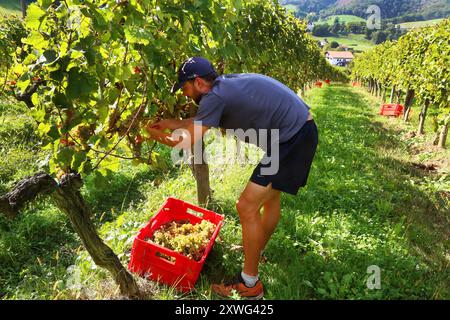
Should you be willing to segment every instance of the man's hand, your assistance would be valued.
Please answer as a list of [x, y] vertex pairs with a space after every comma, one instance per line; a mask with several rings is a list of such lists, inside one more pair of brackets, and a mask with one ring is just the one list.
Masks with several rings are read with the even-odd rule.
[[201, 139], [205, 133], [209, 128], [201, 125], [195, 124], [191, 121], [186, 128], [176, 128], [182, 130], [171, 133], [166, 133], [161, 130], [148, 126], [144, 129], [149, 133], [151, 139], [155, 140], [168, 146], [173, 147], [177, 146], [177, 148], [188, 149], [195, 143]]
[[177, 125], [174, 122], [178, 121], [175, 119], [165, 119], [158, 122], [151, 124], [148, 125], [149, 128], [153, 129], [157, 129], [163, 131], [167, 129], [174, 130], [176, 130], [173, 128]]
[[149, 134], [151, 139], [155, 140], [168, 146], [173, 147], [180, 143], [182, 138], [178, 137], [177, 141], [173, 138], [171, 134], [164, 133], [163, 131], [155, 128], [152, 128], [149, 126], [145, 128]]
[[156, 129], [163, 131], [167, 129], [171, 130], [172, 131], [180, 128], [187, 127], [193, 120], [193, 118], [190, 118], [186, 119], [182, 119], [184, 120], [176, 119], [164, 119], [158, 122], [152, 124], [147, 127], [151, 128]]

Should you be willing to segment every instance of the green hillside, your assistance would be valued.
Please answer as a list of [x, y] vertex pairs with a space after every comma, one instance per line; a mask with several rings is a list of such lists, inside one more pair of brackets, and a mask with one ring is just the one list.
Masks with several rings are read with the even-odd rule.
[[365, 22], [366, 20], [357, 16], [351, 15], [334, 15], [330, 16], [325, 19], [318, 21], [317, 23], [333, 24], [336, 18], [338, 18], [339, 19], [339, 23], [348, 23], [361, 22]]
[[445, 19], [435, 19], [431, 20], [421, 21], [408, 22], [399, 24], [401, 28], [407, 29], [418, 28], [430, 25], [438, 24], [440, 22], [444, 20]]
[[365, 39], [364, 35], [362, 34], [349, 34], [345, 36], [327, 37], [319, 37], [313, 36], [314, 39], [319, 40], [327, 39], [330, 44], [333, 40], [339, 43], [339, 45], [344, 45], [355, 50], [356, 51], [364, 51], [368, 50], [374, 46], [374, 43], [369, 40]]

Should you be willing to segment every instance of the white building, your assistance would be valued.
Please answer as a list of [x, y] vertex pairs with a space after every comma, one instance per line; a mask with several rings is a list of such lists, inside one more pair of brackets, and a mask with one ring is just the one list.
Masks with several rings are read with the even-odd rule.
[[326, 54], [326, 58], [332, 65], [336, 65], [342, 63], [346, 65], [351, 62], [354, 58], [354, 55], [349, 51], [327, 51]]

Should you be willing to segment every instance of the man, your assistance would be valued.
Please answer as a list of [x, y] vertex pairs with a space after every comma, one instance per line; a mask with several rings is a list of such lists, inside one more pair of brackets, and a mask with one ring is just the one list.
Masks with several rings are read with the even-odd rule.
[[[242, 239], [244, 255], [244, 264], [242, 272], [233, 280], [220, 284], [212, 284], [212, 291], [226, 297], [231, 296], [234, 290], [246, 299], [261, 299], [265, 291], [258, 275], [258, 267], [262, 253], [280, 218], [280, 191], [296, 195], [299, 188], [305, 186], [318, 141], [318, 135], [316, 126], [309, 111], [309, 107], [289, 88], [276, 80], [260, 74], [234, 74], [218, 76], [210, 62], [202, 57], [193, 57], [183, 63], [178, 72], [178, 82], [172, 89], [173, 93], [182, 88], [184, 95], [194, 100], [199, 106], [196, 117], [187, 119], [165, 119], [146, 128], [153, 138], [173, 147], [181, 142], [162, 132], [166, 129], [175, 130], [181, 128], [185, 128], [194, 139], [188, 141], [180, 140], [186, 149], [199, 140], [210, 127], [247, 130], [269, 131], [269, 138], [274, 138], [268, 143], [259, 138], [255, 143], [266, 151], [265, 161], [270, 156], [272, 162], [276, 161], [276, 172], [267, 173], [267, 169], [274, 164], [261, 161], [255, 169], [247, 185], [237, 201], [236, 206], [242, 227]], [[200, 136], [194, 137], [194, 132], [201, 132]]]

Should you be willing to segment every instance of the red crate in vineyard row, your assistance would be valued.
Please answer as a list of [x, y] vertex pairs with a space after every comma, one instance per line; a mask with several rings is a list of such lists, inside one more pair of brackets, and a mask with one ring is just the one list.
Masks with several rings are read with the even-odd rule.
[[380, 115], [393, 116], [397, 116], [397, 117], [403, 114], [403, 109], [404, 109], [403, 105], [396, 103], [398, 104], [382, 104], [380, 110]]

